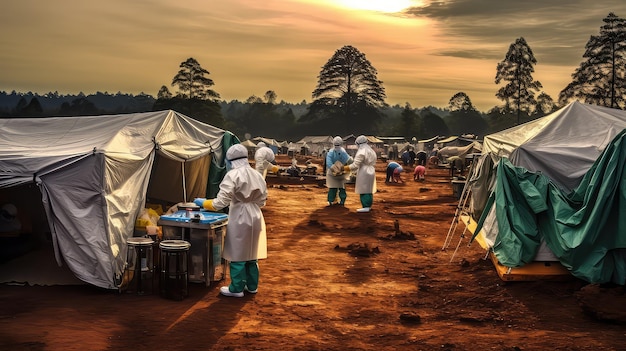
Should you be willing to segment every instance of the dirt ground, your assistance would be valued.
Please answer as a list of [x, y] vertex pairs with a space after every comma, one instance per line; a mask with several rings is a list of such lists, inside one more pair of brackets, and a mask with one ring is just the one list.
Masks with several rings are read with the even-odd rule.
[[258, 293], [241, 298], [223, 297], [217, 292], [223, 281], [206, 288], [201, 284], [190, 284], [188, 297], [180, 301], [168, 300], [156, 294], [141, 296], [82, 285], [74, 286], [0, 286], [0, 350], [455, 350], [626, 350], [626, 327], [618, 313], [625, 308], [624, 289], [588, 285], [579, 280], [503, 282], [478, 244], [466, 245], [466, 238], [452, 261], [452, 254], [463, 227], [461, 223], [450, 248], [441, 250], [459, 201], [454, 197], [448, 171], [429, 168], [425, 182], [416, 182], [405, 172], [405, 184], [385, 184], [384, 161], [377, 165], [378, 192], [374, 196], [373, 210], [369, 213], [355, 213], [360, 204], [353, 185], [348, 185], [347, 207], [326, 207], [326, 188], [315, 183], [268, 179], [269, 198], [264, 211], [268, 233], [268, 259], [260, 261], [261, 279]]

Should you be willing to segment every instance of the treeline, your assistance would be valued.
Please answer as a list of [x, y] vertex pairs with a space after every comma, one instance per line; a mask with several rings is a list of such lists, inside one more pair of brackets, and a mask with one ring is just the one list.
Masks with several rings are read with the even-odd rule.
[[[75, 95], [69, 94], [65, 95], [54, 92], [43, 94], [0, 91], [0, 114], [2, 118], [84, 116], [146, 112], [167, 109], [172, 109], [196, 119], [230, 131], [244, 141], [246, 133], [252, 136], [267, 136], [279, 139], [294, 140], [306, 135], [342, 134], [334, 126], [314, 123], [303, 123], [300, 118], [307, 114], [311, 104], [303, 100], [298, 103], [266, 101], [253, 95], [245, 101], [234, 100], [213, 102], [205, 100], [170, 97], [165, 99], [159, 99], [147, 94], [132, 95], [134, 94], [98, 92], [91, 94], [80, 93]], [[380, 108], [381, 118], [377, 124], [379, 128], [372, 132], [377, 135], [403, 135], [405, 130], [414, 130], [416, 124], [425, 126], [424, 138], [433, 132], [439, 135], [446, 135], [451, 130], [463, 129], [451, 115], [449, 110], [431, 106], [417, 110], [404, 106], [397, 105]], [[419, 134], [411, 135], [405, 137], [423, 137]], [[423, 122], [419, 120], [421, 115], [424, 115]], [[274, 92], [268, 92], [275, 97]]]

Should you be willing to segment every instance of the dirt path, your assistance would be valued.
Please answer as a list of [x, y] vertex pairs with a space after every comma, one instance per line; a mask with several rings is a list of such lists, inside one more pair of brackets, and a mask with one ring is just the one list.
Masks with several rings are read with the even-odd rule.
[[558, 282], [504, 282], [499, 279], [490, 261], [483, 260], [484, 252], [476, 243], [468, 247], [464, 241], [451, 263], [452, 250], [440, 250], [457, 206], [446, 170], [428, 170], [426, 182], [414, 182], [407, 173], [404, 185], [384, 184], [384, 165], [380, 162], [377, 175], [379, 191], [375, 196], [373, 211], [368, 214], [354, 213], [359, 206], [358, 197], [349, 185], [347, 207], [326, 207], [326, 189], [315, 184], [270, 185], [268, 202], [264, 210], [268, 230], [269, 258], [260, 262], [261, 278], [258, 294], [239, 299], [218, 296], [219, 283], [208, 288], [191, 283], [189, 297], [181, 301], [171, 301], [155, 295], [139, 296], [102, 290], [88, 286], [0, 286], [0, 350], [417, 350], [625, 350], [626, 330], [623, 324], [603, 322], [584, 312], [580, 305], [583, 296], [608, 297], [597, 288], [584, 296], [583, 282], [574, 279]]

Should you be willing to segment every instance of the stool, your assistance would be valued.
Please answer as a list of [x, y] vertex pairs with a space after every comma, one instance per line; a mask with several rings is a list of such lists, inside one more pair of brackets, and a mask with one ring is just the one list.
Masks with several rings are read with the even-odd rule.
[[128, 287], [127, 292], [134, 292], [139, 295], [152, 294], [154, 283], [154, 261], [153, 246], [154, 242], [151, 238], [137, 237], [127, 239], [128, 250], [127, 255]]
[[175, 300], [181, 300], [188, 296], [188, 253], [191, 246], [189, 242], [182, 240], [164, 240], [159, 243], [160, 252], [160, 265], [161, 269], [160, 282], [160, 292], [161, 296], [167, 298]]

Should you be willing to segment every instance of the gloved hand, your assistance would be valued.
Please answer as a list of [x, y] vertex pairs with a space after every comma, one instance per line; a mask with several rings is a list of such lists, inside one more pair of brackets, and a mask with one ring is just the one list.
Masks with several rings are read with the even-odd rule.
[[196, 198], [193, 202], [200, 207], [210, 211], [216, 211], [216, 210], [213, 206], [213, 199], [200, 198]]
[[343, 167], [345, 173], [350, 173], [351, 171], [350, 166], [347, 165]]
[[214, 212], [217, 211], [215, 207], [213, 205], [213, 199], [206, 199], [203, 203], [202, 207], [207, 210], [210, 211]]
[[278, 173], [280, 168], [278, 166], [274, 165], [274, 167], [273, 165], [270, 171], [273, 173]]
[[193, 202], [200, 207], [203, 207], [203, 203], [208, 199], [205, 198], [195, 198]]

